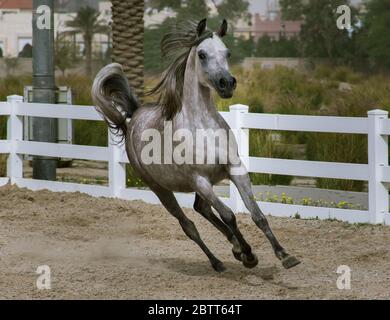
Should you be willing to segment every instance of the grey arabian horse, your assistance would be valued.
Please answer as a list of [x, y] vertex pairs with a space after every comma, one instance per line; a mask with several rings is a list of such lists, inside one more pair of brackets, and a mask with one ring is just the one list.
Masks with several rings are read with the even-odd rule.
[[[169, 58], [170, 63], [162, 76], [161, 80], [150, 93], [159, 95], [159, 102], [153, 105], [141, 105], [133, 95], [120, 65], [111, 64], [103, 68], [96, 77], [93, 85], [92, 96], [97, 109], [101, 113], [110, 129], [125, 141], [126, 151], [130, 162], [136, 172], [158, 197], [164, 206], [179, 222], [185, 234], [197, 244], [208, 257], [214, 270], [221, 272], [225, 270], [223, 263], [215, 257], [202, 240], [193, 222], [184, 214], [175, 197], [173, 192], [196, 192], [194, 209], [213, 224], [218, 230], [224, 234], [233, 246], [232, 251], [235, 258], [243, 263], [246, 268], [253, 268], [259, 263], [257, 258], [239, 230], [234, 213], [214, 193], [212, 186], [225, 179], [230, 179], [236, 186], [255, 223], [264, 233], [270, 242], [276, 255], [286, 269], [296, 266], [300, 261], [285, 251], [272, 232], [266, 218], [258, 206], [253, 195], [249, 176], [246, 170], [240, 174], [231, 174], [238, 167], [242, 168], [241, 163], [231, 163], [219, 164], [218, 159], [212, 164], [206, 161], [202, 164], [194, 163], [189, 164], [163, 163], [145, 164], [141, 156], [143, 148], [148, 144], [142, 137], [144, 130], [154, 129], [159, 131], [164, 140], [164, 124], [169, 120], [172, 124], [173, 131], [186, 129], [194, 133], [197, 129], [230, 131], [229, 126], [217, 111], [213, 98], [212, 90], [216, 91], [222, 98], [231, 98], [236, 87], [236, 79], [229, 73], [228, 60], [230, 53], [221, 39], [227, 33], [227, 22], [224, 20], [218, 32], [208, 31], [205, 19], [198, 23], [188, 22], [174, 27], [171, 32], [165, 35], [161, 43], [163, 58]], [[218, 212], [220, 218], [214, 214], [212, 208]], [[215, 148], [224, 148], [221, 144]], [[194, 148], [194, 154], [200, 151]], [[224, 153], [233, 151], [220, 150]], [[220, 153], [215, 152], [217, 158]]]

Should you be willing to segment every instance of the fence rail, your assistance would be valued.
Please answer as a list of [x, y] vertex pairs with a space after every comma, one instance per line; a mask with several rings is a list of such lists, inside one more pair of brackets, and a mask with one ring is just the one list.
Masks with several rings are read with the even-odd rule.
[[287, 131], [298, 131], [315, 132], [338, 133], [364, 134], [368, 134], [368, 127], [367, 118], [349, 117], [338, 117], [290, 115], [266, 114], [259, 114], [247, 113], [242, 115], [242, 127], [252, 129], [276, 130]]
[[368, 165], [364, 164], [353, 164], [330, 162], [296, 160], [274, 159], [267, 158], [249, 157], [249, 172], [285, 175], [290, 175], [293, 171], [295, 176], [328, 178], [358, 180], [368, 181], [369, 178], [368, 173]]
[[[387, 137], [390, 133], [390, 120], [386, 111], [380, 110], [371, 110], [365, 118], [285, 115], [248, 113], [248, 107], [243, 105], [230, 106], [230, 112], [220, 112], [235, 132], [241, 157], [250, 172], [299, 176], [359, 180], [368, 181], [369, 189], [369, 209], [365, 211], [263, 202], [258, 202], [264, 213], [276, 216], [293, 216], [297, 214], [303, 218], [337, 219], [353, 223], [381, 223], [390, 224], [388, 193], [386, 183], [390, 183], [390, 168], [388, 164], [388, 142]], [[7, 140], [0, 140], [0, 154], [9, 154], [7, 165], [7, 178], [0, 178], [0, 186], [10, 183], [33, 190], [46, 189], [61, 192], [81, 192], [96, 196], [114, 197], [131, 200], [141, 200], [151, 203], [159, 203], [158, 199], [151, 191], [132, 188], [126, 188], [126, 173], [125, 166], [128, 160], [123, 146], [112, 143], [110, 138], [108, 147], [100, 147], [23, 141], [23, 117], [43, 117], [73, 119], [95, 121], [103, 121], [93, 106], [58, 105], [25, 103], [21, 96], [9, 96], [6, 102], [0, 102], [0, 116], [8, 116], [7, 129]], [[286, 131], [297, 131], [360, 134], [368, 135], [368, 164], [362, 164], [259, 158], [249, 156], [249, 129], [256, 129]], [[109, 174], [109, 186], [100, 186], [61, 182], [41, 181], [23, 178], [23, 163], [22, 158], [24, 154], [40, 156], [59, 157], [108, 162]], [[229, 198], [220, 198], [236, 212], [247, 212], [235, 186], [231, 183]], [[194, 194], [176, 194], [180, 205], [187, 207], [193, 207]]]

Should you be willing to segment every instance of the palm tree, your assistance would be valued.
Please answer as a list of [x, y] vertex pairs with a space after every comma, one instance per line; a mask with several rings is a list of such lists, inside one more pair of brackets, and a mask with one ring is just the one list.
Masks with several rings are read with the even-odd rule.
[[82, 8], [78, 11], [77, 16], [72, 20], [66, 22], [66, 26], [73, 29], [65, 33], [71, 35], [81, 34], [83, 38], [84, 42], [85, 49], [86, 67], [86, 74], [91, 77], [92, 73], [92, 44], [93, 38], [95, 34], [105, 34], [109, 32], [109, 29], [104, 20], [99, 19], [100, 13], [93, 8], [87, 6]]
[[144, 0], [112, 0], [112, 15], [113, 23], [112, 27], [113, 45], [113, 52], [112, 57], [114, 62], [120, 63], [123, 67], [131, 86], [134, 90], [138, 97], [142, 99], [144, 86], [144, 49], [143, 45], [144, 37], [144, 21], [143, 17], [144, 13]]

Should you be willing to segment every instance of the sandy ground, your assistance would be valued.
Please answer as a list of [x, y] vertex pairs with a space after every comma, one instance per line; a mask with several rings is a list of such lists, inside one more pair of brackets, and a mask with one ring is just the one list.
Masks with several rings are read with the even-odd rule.
[[[151, 205], [140, 202], [92, 198], [81, 194], [52, 193], [47, 191], [34, 192], [7, 186], [0, 189], [0, 299], [22, 298], [109, 299], [237, 299], [323, 299], [390, 298], [390, 228], [381, 226], [353, 226], [333, 221], [302, 220], [278, 218], [270, 218], [270, 224], [284, 246], [302, 260], [302, 264], [290, 270], [284, 270], [273, 254], [269, 244], [246, 215], [238, 215], [240, 228], [258, 256], [260, 263], [255, 269], [248, 270], [232, 257], [230, 244], [219, 233], [192, 210], [184, 210], [198, 226], [204, 240], [210, 248], [225, 264], [227, 271], [221, 274], [215, 273], [210, 266], [207, 259], [196, 245], [185, 237], [177, 222], [161, 206]], [[48, 265], [51, 269], [52, 289], [43, 291], [36, 288], [36, 268], [41, 265]], [[352, 271], [351, 290], [339, 290], [336, 285], [337, 275], [336, 270], [339, 265], [348, 265]]]

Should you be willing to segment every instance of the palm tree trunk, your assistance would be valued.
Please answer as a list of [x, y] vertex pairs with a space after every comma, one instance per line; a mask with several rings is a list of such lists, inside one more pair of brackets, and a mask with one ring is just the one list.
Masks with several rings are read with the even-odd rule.
[[113, 24], [112, 28], [113, 40], [113, 53], [112, 55], [113, 61], [121, 64], [132, 88], [140, 99], [142, 100], [144, 89], [144, 49], [143, 45], [144, 37], [144, 21], [143, 17], [144, 13], [144, 0], [112, 0], [112, 8]]
[[91, 77], [92, 75], [92, 39], [88, 37], [86, 37], [84, 38], [85, 48], [86, 66], [86, 73], [88, 77]]

